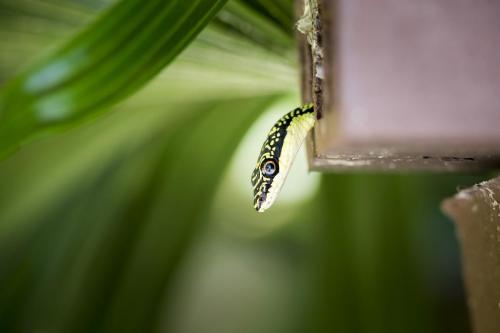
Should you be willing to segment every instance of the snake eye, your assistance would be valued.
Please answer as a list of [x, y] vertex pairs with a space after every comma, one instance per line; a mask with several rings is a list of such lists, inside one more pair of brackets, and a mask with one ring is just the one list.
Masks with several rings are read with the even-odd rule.
[[267, 159], [263, 161], [261, 165], [261, 171], [264, 176], [271, 177], [275, 176], [278, 172], [278, 164], [276, 160], [272, 159]]

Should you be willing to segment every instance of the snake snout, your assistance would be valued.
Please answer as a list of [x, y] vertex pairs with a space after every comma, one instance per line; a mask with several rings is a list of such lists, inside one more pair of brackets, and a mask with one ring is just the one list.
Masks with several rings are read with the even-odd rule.
[[264, 191], [259, 197], [257, 201], [256, 209], [258, 212], [262, 212], [263, 211], [262, 207], [266, 199], [267, 195]]

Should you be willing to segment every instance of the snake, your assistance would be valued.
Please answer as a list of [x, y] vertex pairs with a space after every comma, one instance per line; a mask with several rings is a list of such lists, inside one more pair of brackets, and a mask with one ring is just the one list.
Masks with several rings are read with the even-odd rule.
[[308, 133], [313, 127], [316, 121], [316, 117], [313, 104], [311, 103], [294, 109], [283, 116], [276, 122], [269, 132], [263, 144], [258, 157], [256, 165], [251, 176], [251, 182], [253, 187], [254, 197], [253, 204], [257, 212], [263, 212], [269, 208], [275, 201], [284, 183], [299, 149]]

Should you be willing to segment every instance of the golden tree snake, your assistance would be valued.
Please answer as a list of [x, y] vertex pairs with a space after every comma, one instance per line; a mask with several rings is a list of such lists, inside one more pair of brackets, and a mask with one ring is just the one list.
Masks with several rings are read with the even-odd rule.
[[254, 192], [254, 207], [258, 212], [262, 212], [269, 208], [275, 201], [284, 183], [299, 149], [307, 134], [315, 124], [316, 116], [314, 110], [313, 104], [307, 104], [289, 112], [278, 120], [271, 129], [265, 141], [262, 146], [256, 165], [251, 177], [251, 181]]

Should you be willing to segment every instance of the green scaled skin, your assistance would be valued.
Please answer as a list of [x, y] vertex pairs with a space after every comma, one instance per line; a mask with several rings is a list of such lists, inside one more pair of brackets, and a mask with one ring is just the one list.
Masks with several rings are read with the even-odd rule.
[[300, 147], [308, 133], [315, 124], [316, 116], [314, 110], [313, 104], [307, 104], [291, 111], [277, 121], [270, 131], [261, 149], [255, 168], [252, 173], [251, 180], [254, 192], [254, 207], [258, 212], [262, 212], [269, 208], [275, 201]]

